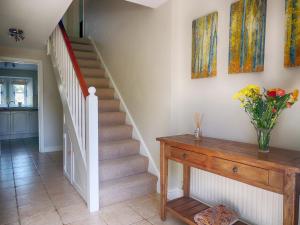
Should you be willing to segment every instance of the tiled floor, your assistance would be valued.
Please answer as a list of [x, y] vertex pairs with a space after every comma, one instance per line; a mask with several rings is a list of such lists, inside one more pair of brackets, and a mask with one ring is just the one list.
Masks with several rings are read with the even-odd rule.
[[0, 165], [0, 225], [60, 225], [64, 224], [73, 225], [173, 225], [181, 225], [183, 224], [170, 217], [165, 223], [161, 222], [158, 213], [159, 200], [157, 195], [151, 195], [103, 208], [99, 213], [89, 214], [85, 204], [81, 198], [63, 175], [62, 163], [62, 153], [60, 152], [42, 154], [38, 152], [38, 144], [36, 139], [22, 139], [11, 141], [1, 141], [1, 148], [2, 151]]

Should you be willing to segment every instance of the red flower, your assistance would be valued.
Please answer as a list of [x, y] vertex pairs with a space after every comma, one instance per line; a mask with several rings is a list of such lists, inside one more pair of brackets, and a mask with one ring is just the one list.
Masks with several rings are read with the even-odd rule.
[[273, 113], [276, 113], [277, 111], [274, 107], [272, 110]]
[[277, 93], [276, 95], [276, 90], [269, 90], [268, 92], [267, 90], [267, 95], [270, 97], [276, 97]]
[[282, 89], [277, 89], [276, 91], [276, 95], [281, 97], [285, 95], [286, 93], [286, 91]]

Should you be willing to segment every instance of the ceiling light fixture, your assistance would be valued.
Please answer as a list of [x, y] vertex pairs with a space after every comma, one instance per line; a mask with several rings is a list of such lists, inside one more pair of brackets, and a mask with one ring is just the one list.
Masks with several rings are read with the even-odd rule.
[[9, 28], [9, 36], [14, 38], [16, 42], [19, 42], [25, 38], [23, 30], [15, 28]]

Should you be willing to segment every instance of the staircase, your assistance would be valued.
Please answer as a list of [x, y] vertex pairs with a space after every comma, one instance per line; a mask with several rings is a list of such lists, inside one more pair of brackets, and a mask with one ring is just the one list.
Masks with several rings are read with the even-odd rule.
[[133, 129], [131, 125], [126, 124], [126, 114], [120, 110], [120, 101], [115, 98], [114, 89], [110, 87], [109, 79], [105, 75], [105, 71], [102, 67], [98, 59], [93, 46], [88, 39], [82, 39], [70, 38], [71, 44], [73, 51], [88, 87], [92, 86], [96, 88], [96, 94], [99, 100], [99, 124], [99, 185], [100, 207], [137, 197], [151, 193], [156, 192], [157, 177], [148, 172], [148, 158], [139, 154], [140, 150], [140, 143], [132, 138]]

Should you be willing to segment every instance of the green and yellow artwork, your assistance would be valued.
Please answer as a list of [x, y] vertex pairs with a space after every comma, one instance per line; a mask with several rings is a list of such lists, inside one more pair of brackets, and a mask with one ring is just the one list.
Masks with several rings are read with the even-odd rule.
[[192, 25], [193, 29], [192, 52], [192, 78], [203, 78], [216, 76], [217, 72], [217, 34], [218, 18], [218, 14], [219, 13], [215, 12], [210, 14], [194, 20]]
[[285, 0], [286, 22], [286, 32], [285, 49], [284, 66], [286, 67], [290, 67], [299, 66], [300, 64], [300, 0]]
[[264, 70], [264, 60], [265, 40], [266, 18], [266, 14], [267, 0], [241, 0], [236, 2], [231, 5], [230, 19], [229, 62], [229, 68], [228, 70], [229, 74], [238, 73], [260, 72]]

